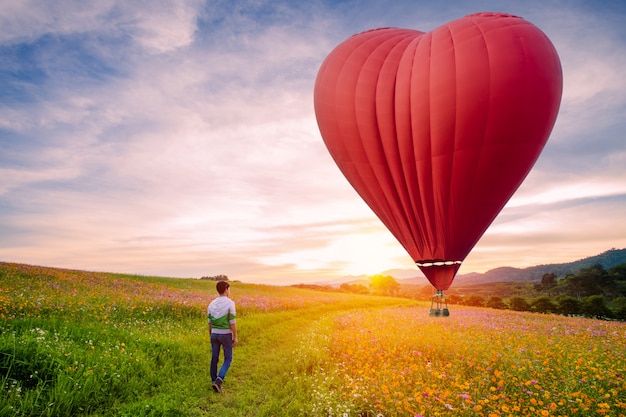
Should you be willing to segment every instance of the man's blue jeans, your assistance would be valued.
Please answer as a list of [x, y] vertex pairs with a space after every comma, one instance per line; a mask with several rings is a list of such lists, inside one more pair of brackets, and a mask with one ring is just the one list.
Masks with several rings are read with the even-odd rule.
[[[211, 337], [212, 353], [210, 371], [212, 382], [214, 382], [219, 376], [223, 381], [232, 362], [233, 344], [232, 334], [213, 334], [212, 332]], [[220, 352], [220, 350], [223, 347], [224, 354], [224, 361], [219, 371], [217, 371]]]

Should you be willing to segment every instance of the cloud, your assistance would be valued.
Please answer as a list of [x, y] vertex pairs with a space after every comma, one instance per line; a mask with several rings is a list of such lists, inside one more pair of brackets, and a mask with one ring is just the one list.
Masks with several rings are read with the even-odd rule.
[[[626, 239], [622, 232], [626, 227], [626, 219], [621, 215], [626, 199], [626, 193], [616, 196], [592, 198], [582, 197], [577, 200], [548, 204], [540, 209], [533, 205], [509, 209], [498, 218], [465, 261], [475, 269], [463, 267], [461, 274], [477, 270], [485, 270], [505, 265], [524, 267], [536, 265], [573, 261], [603, 252], [613, 247], [618, 248], [626, 247]], [[498, 259], [497, 265], [493, 260]]]
[[[477, 10], [510, 7], [545, 30], [556, 45], [563, 62], [565, 86], [562, 110], [553, 135], [536, 167], [466, 262], [471, 270], [516, 261], [530, 263], [558, 247], [559, 256], [590, 255], [602, 246], [620, 246], [624, 241], [618, 233], [623, 205], [626, 151], [623, 145], [623, 114], [626, 101], [625, 46], [622, 26], [582, 7], [558, 8], [546, 4], [535, 11], [516, 2], [457, 2], [445, 6], [370, 1], [366, 3], [221, 1], [131, 2], [103, 1], [88, 5], [78, 1], [41, 2], [27, 1], [4, 4], [0, 16], [0, 95], [0, 258], [56, 266], [175, 276], [226, 274], [235, 278], [269, 282], [300, 282], [349, 273], [374, 273], [397, 267], [414, 268], [412, 260], [350, 187], [326, 151], [318, 131], [313, 110], [313, 87], [318, 67], [331, 49], [350, 35], [377, 26], [398, 26], [429, 30], [449, 20]], [[592, 216], [593, 229], [584, 227]]]
[[592, 13], [584, 9], [561, 9], [548, 22], [551, 28], [548, 32], [560, 56], [563, 68], [564, 84], [562, 106], [554, 140], [566, 140], [583, 132], [591, 133], [614, 123], [617, 115], [626, 107], [626, 46], [620, 33], [623, 29], [617, 25], [609, 24], [611, 20], [604, 13]]
[[0, 17], [0, 43], [32, 42], [41, 37], [50, 34], [57, 36], [72, 36], [82, 34], [95, 34], [119, 38], [128, 37], [148, 52], [165, 53], [191, 44], [197, 27], [197, 19], [204, 2], [197, 0], [161, 1], [157, 4], [149, 1], [102, 1], [87, 3], [80, 1], [61, 1], [52, 3], [45, 1], [28, 0], [17, 2], [11, 2], [4, 5]]

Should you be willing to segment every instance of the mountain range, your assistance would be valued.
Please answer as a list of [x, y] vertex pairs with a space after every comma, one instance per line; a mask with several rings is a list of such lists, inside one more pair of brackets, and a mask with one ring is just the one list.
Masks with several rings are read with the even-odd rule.
[[[484, 273], [476, 273], [460, 274], [455, 277], [455, 284], [481, 284], [493, 282], [540, 282], [544, 274], [554, 273], [559, 277], [577, 273], [581, 269], [590, 267], [597, 264], [601, 265], [606, 269], [626, 262], [626, 249], [618, 249], [614, 248], [599, 254], [568, 263], [548, 264], [519, 268], [505, 266], [492, 269]], [[391, 276], [402, 284], [415, 284], [428, 285], [426, 279], [420, 270], [396, 269], [381, 272], [381, 275]], [[354, 284], [359, 283], [370, 283], [367, 275], [347, 276], [335, 281], [321, 283], [325, 285], [338, 286], [344, 283]]]

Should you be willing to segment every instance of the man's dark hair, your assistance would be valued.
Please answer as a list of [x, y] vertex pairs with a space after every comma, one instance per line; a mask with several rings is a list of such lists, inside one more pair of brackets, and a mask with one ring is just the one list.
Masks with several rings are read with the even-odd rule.
[[228, 282], [224, 281], [220, 281], [216, 284], [216, 288], [219, 294], [224, 294], [224, 293], [229, 287], [230, 286]]

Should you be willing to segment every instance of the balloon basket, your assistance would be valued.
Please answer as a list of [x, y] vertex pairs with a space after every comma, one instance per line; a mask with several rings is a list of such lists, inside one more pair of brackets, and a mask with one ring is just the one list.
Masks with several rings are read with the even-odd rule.
[[431, 301], [431, 308], [429, 312], [429, 316], [436, 317], [447, 317], [450, 315], [445, 296], [443, 293], [443, 290], [437, 290], [436, 294], [433, 295]]

